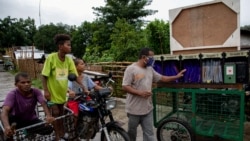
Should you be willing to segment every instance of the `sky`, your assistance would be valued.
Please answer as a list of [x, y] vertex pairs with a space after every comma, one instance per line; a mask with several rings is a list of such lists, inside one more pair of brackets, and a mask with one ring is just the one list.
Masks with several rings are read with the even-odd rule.
[[[105, 5], [105, 0], [0, 0], [0, 19], [3, 19], [9, 16], [12, 18], [21, 18], [26, 19], [29, 17], [35, 19], [36, 25], [37, 26], [44, 24], [54, 23], [55, 24], [60, 23], [79, 26], [82, 22], [87, 21], [91, 22], [97, 17], [93, 13], [92, 7], [99, 7]], [[158, 13], [151, 16], [146, 17], [145, 20], [153, 21], [155, 19], [166, 21], [170, 20], [169, 19], [169, 10], [177, 8], [194, 4], [198, 4], [204, 2], [213, 1], [211, 0], [152, 0], [151, 5], [146, 7], [146, 9], [158, 10]], [[241, 0], [240, 8], [241, 6], [240, 15], [240, 26], [250, 25], [250, 19], [248, 15], [250, 12], [250, 0]]]

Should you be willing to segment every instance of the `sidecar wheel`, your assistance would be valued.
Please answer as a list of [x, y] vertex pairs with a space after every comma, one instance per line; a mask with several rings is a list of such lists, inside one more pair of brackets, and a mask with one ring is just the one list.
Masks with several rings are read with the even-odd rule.
[[[126, 131], [120, 128], [114, 127], [109, 127], [108, 129], [108, 133], [111, 140], [114, 141], [128, 141], [130, 140], [128, 135]], [[102, 131], [101, 136], [101, 141], [107, 141], [104, 131]]]
[[176, 118], [169, 118], [164, 120], [163, 120], [157, 128], [157, 140], [160, 141], [195, 141], [195, 134], [194, 132], [187, 122], [184, 121]]

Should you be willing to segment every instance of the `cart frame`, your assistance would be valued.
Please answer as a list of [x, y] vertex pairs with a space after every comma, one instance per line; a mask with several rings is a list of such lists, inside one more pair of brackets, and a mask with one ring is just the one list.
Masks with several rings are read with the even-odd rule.
[[[154, 88], [153, 91], [153, 102], [154, 110], [153, 108], [154, 121], [154, 125], [156, 128], [165, 120], [172, 117], [175, 117], [188, 123], [194, 132], [195, 134], [212, 137], [215, 136], [219, 136], [225, 139], [228, 139], [236, 141], [243, 141], [244, 130], [245, 114], [245, 91], [241, 90], [217, 89], [205, 89], [177, 88]], [[220, 107], [222, 104], [216, 106], [216, 102], [211, 105], [207, 105], [203, 111], [199, 107], [202, 100], [199, 99], [199, 97], [204, 96], [208, 97], [212, 95], [223, 98], [219, 98], [221, 99], [231, 98], [237, 100], [239, 108], [237, 111], [230, 112], [230, 110], [226, 113], [221, 112]], [[189, 101], [186, 101], [184, 97], [188, 96], [190, 97]], [[208, 110], [208, 106], [212, 108]]]
[[[45, 135], [41, 135], [34, 133], [28, 133], [27, 135], [27, 130], [33, 128], [33, 127], [37, 127], [42, 125], [47, 124], [45, 120], [44, 121], [28, 126], [15, 130], [15, 133], [12, 138], [13, 140], [14, 141], [52, 141], [55, 139], [55, 135], [54, 130], [51, 134]], [[74, 122], [73, 111], [68, 108], [65, 106], [64, 105], [65, 114], [61, 116], [55, 118], [55, 120], [64, 120], [64, 124], [65, 134], [67, 134], [67, 139], [73, 139], [77, 138], [76, 131], [75, 132]], [[43, 111], [41, 106], [39, 104], [37, 107], [37, 114], [40, 119], [44, 119], [44, 111]], [[3, 141], [7, 139], [6, 138], [3, 133], [4, 129], [1, 122], [0, 123], [0, 141], [3, 140]], [[1, 100], [0, 102], [2, 102]], [[52, 126], [51, 124], [50, 126]]]

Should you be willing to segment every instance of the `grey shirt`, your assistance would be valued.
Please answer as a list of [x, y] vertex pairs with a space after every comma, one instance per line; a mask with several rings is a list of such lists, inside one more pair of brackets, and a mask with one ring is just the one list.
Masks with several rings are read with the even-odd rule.
[[[162, 75], [158, 73], [151, 67], [143, 68], [139, 67], [136, 63], [134, 63], [129, 66], [125, 69], [122, 85], [125, 86], [130, 86], [134, 88], [134, 89], [141, 90], [146, 91], [144, 90], [151, 91], [152, 91], [152, 84], [153, 82], [157, 82], [161, 79]], [[128, 93], [127, 92], [126, 103], [126, 107], [125, 105], [126, 111], [126, 112], [135, 115], [144, 115], [149, 113], [153, 108], [152, 102], [152, 98], [151, 96], [147, 98], [141, 96]]]
[[[85, 87], [89, 89], [87, 90], [90, 90], [94, 88], [96, 84], [92, 81], [92, 80], [87, 74], [83, 74], [83, 78], [82, 82]], [[81, 87], [77, 82], [73, 81], [74, 82], [69, 81], [68, 83], [68, 87], [75, 92], [78, 93], [83, 91]]]

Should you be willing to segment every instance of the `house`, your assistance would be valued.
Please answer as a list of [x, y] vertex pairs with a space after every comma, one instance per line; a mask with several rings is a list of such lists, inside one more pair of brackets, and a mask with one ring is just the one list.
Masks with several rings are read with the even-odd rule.
[[171, 54], [177, 55], [181, 54], [206, 53], [214, 53], [221, 52], [236, 51], [240, 50], [240, 0], [216, 0], [177, 8], [169, 10], [170, 26], [170, 46]]
[[37, 49], [33, 46], [21, 46], [20, 49], [15, 50], [14, 53], [14, 58], [18, 60], [19, 59], [41, 59], [44, 54], [45, 54], [43, 50], [39, 50]]

